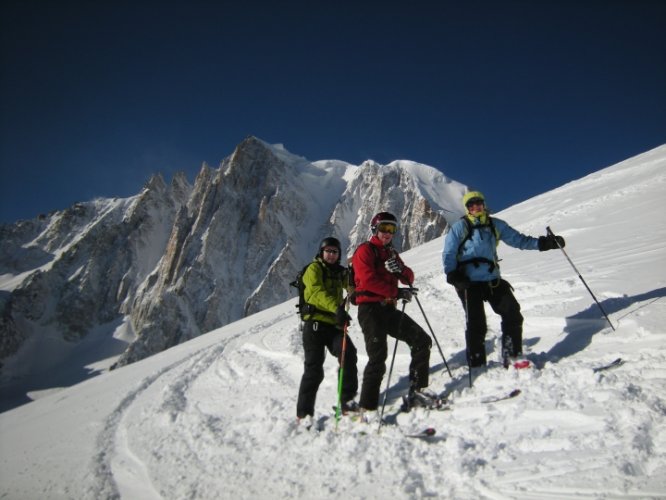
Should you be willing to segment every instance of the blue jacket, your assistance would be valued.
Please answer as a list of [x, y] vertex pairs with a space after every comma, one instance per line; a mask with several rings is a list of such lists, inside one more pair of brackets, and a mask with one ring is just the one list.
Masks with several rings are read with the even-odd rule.
[[513, 247], [523, 250], [538, 250], [538, 239], [521, 233], [514, 229], [501, 219], [491, 217], [495, 230], [494, 232], [489, 224], [482, 224], [478, 219], [469, 217], [469, 220], [477, 227], [473, 230], [470, 238], [466, 240], [458, 255], [458, 249], [468, 233], [467, 223], [462, 219], [454, 223], [445, 238], [442, 256], [444, 272], [446, 275], [459, 267], [472, 282], [488, 282], [500, 278], [500, 273], [496, 250], [498, 239]]

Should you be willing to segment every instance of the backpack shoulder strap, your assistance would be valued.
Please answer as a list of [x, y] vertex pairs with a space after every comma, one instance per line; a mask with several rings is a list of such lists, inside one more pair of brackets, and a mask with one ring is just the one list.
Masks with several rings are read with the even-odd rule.
[[499, 244], [500, 238], [500, 234], [493, 221], [493, 218], [489, 215], [487, 216], [488, 222], [496, 241], [496, 248]]
[[[304, 294], [305, 285], [303, 279], [305, 273], [309, 267], [315, 262], [313, 260], [302, 267], [296, 276], [295, 280], [288, 284], [297, 289], [299, 299], [296, 307], [302, 320], [306, 314], [311, 314], [318, 311], [315, 307], [309, 304], [305, 301]], [[321, 267], [323, 272], [326, 273], [325, 267], [321, 262], [317, 261]]]
[[[371, 292], [363, 291], [357, 291], [355, 281], [355, 274], [351, 259], [350, 258], [348, 270], [349, 274], [348, 289], [350, 299], [352, 304], [357, 305], [356, 297], [360, 295], [375, 295]], [[372, 250], [374, 257], [374, 265], [376, 269], [380, 262], [378, 250], [371, 242], [367, 240], [357, 246], [354, 254], [364, 245], [369, 245]]]
[[472, 237], [472, 233], [474, 228], [470, 220], [466, 216], [460, 217], [465, 223], [465, 235], [461, 241], [458, 247], [457, 254], [455, 255], [459, 256], [465, 243]]
[[468, 218], [464, 216], [460, 218], [465, 222], [466, 230], [465, 237], [461, 241], [459, 245], [457, 255], [460, 255], [463, 246], [472, 236], [473, 230], [483, 227], [489, 226], [493, 235], [495, 239], [495, 247], [499, 244], [500, 237], [499, 236], [499, 232], [494, 224], [493, 219], [489, 214], [487, 217], [487, 223], [480, 226], [474, 226]]
[[380, 261], [379, 255], [379, 251], [376, 246], [369, 241], [366, 241], [357, 247], [359, 248], [363, 245], [366, 245], [370, 247], [373, 253], [374, 257], [374, 264], [375, 268], [377, 268]]

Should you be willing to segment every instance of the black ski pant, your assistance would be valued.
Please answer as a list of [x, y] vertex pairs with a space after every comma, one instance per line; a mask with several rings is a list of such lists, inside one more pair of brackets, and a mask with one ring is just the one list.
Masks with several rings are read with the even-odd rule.
[[[324, 378], [324, 363], [327, 350], [340, 361], [344, 333], [334, 325], [316, 321], [305, 321], [302, 333], [304, 353], [304, 370], [301, 380], [297, 404], [297, 417], [302, 418], [307, 415], [313, 416], [317, 392], [320, 385]], [[343, 403], [353, 399], [357, 393], [358, 387], [357, 360], [357, 352], [351, 338], [347, 335], [341, 398]]]
[[428, 386], [429, 374], [429, 360], [432, 341], [429, 335], [413, 320], [393, 305], [380, 303], [363, 303], [358, 306], [358, 320], [363, 332], [366, 350], [369, 359], [364, 371], [359, 405], [363, 408], [369, 410], [375, 410], [378, 406], [382, 379], [386, 371], [386, 361], [388, 352], [387, 337], [389, 336], [405, 342], [411, 349], [411, 361], [409, 369], [410, 388], [420, 389]]
[[467, 318], [466, 333], [467, 359], [470, 367], [484, 366], [487, 362], [485, 348], [485, 339], [487, 331], [487, 326], [484, 302], [488, 302], [495, 313], [501, 316], [502, 344], [502, 356], [516, 356], [522, 353], [522, 331], [523, 317], [520, 311], [520, 306], [513, 293], [511, 285], [506, 281], [502, 279], [494, 282], [473, 282], [468, 289], [457, 291], [465, 309]]

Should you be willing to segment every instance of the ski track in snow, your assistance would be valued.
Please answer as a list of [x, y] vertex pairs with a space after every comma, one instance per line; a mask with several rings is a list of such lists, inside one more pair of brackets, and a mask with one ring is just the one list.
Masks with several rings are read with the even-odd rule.
[[[645, 476], [655, 474], [653, 455], [666, 444], [663, 426], [651, 420], [652, 413], [666, 414], [666, 404], [660, 395], [666, 373], [650, 370], [653, 360], [648, 352], [618, 368], [596, 374], [585, 361], [569, 359], [547, 364], [543, 370], [502, 370], [495, 365], [475, 377], [473, 389], [467, 387], [467, 368], [453, 367], [453, 381], [442, 366], [432, 373], [434, 385], [451, 390], [452, 410], [437, 412], [416, 411], [398, 415], [399, 428], [385, 425], [378, 435], [376, 426], [341, 421], [337, 432], [331, 417], [322, 432], [306, 431], [295, 424], [293, 391], [300, 381], [300, 337], [292, 315], [253, 326], [251, 330], [191, 356], [148, 379], [126, 397], [109, 419], [100, 437], [95, 476], [98, 483], [91, 491], [90, 498], [209, 498], [219, 493], [219, 477], [225, 477], [224, 491], [237, 498], [325, 498], [351, 494], [356, 498], [412, 498], [431, 496], [466, 498], [513, 498], [526, 487], [530, 498], [597, 498], [645, 494]], [[327, 357], [326, 378], [319, 392], [318, 409], [326, 408], [322, 400], [334, 403], [336, 365]], [[434, 424], [442, 441], [431, 443], [403, 438], [405, 430], [417, 430]], [[480, 397], [506, 393], [519, 386], [524, 392], [513, 400], [481, 405]], [[406, 374], [409, 354], [399, 349], [395, 373]], [[399, 405], [397, 394], [389, 402], [388, 415]], [[626, 381], [636, 377], [648, 382], [639, 387]], [[420, 319], [417, 308], [411, 304], [409, 313]], [[433, 365], [440, 361], [438, 351], [433, 350]], [[551, 318], [539, 318], [543, 324], [553, 326]], [[621, 337], [629, 332], [620, 329], [611, 335]], [[405, 382], [395, 377], [392, 387], [400, 386]], [[580, 488], [591, 477], [595, 477], [588, 488]], [[564, 392], [562, 397], [542, 397]], [[359, 367], [365, 362], [361, 351]]]
[[[96, 483], [88, 492], [90, 498], [117, 498], [123, 493], [140, 493], [123, 491], [123, 483], [134, 484], [138, 476], [141, 484], [145, 484], [141, 498], [159, 498], [158, 494], [150, 487], [149, 475], [146, 469], [144, 462], [140, 459], [138, 450], [132, 450], [128, 444], [131, 440], [129, 430], [134, 424], [129, 420], [128, 416], [151, 399], [149, 393], [164, 378], [173, 377], [178, 371], [178, 367], [182, 365], [192, 365], [192, 360], [202, 357], [200, 353], [196, 353], [172, 365], [167, 366], [154, 375], [143, 379], [136, 389], [132, 390], [128, 394], [106, 420], [103, 429], [98, 438], [98, 447], [99, 451], [93, 461], [93, 475]], [[202, 353], [204, 357], [214, 354], [215, 350]], [[131, 476], [134, 480], [128, 481]]]

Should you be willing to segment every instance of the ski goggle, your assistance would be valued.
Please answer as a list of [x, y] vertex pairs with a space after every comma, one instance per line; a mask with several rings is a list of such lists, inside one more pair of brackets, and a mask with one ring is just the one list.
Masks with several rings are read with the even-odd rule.
[[324, 248], [323, 252], [333, 254], [337, 254], [339, 253], [338, 249], [334, 248]]
[[398, 229], [396, 225], [395, 224], [387, 223], [381, 223], [377, 226], [377, 230], [380, 232], [394, 234], [396, 233]]
[[466, 203], [466, 207], [468, 208], [474, 205], [484, 205], [485, 203], [483, 199], [481, 198], [472, 198]]

